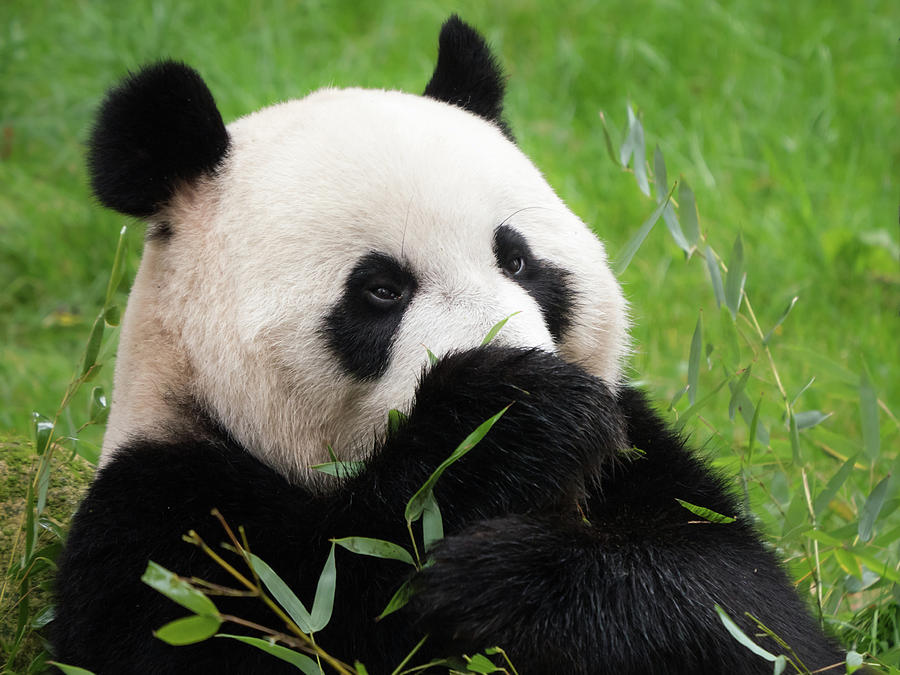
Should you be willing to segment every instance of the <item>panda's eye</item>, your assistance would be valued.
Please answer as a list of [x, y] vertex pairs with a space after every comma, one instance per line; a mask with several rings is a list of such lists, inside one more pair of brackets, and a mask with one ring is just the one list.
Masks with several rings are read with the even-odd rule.
[[511, 257], [503, 264], [502, 269], [508, 276], [514, 277], [519, 275], [524, 272], [526, 265], [525, 257], [521, 255], [515, 255]]
[[383, 284], [376, 284], [365, 289], [365, 295], [370, 304], [380, 309], [388, 309], [394, 306], [403, 299], [403, 292], [389, 285]]

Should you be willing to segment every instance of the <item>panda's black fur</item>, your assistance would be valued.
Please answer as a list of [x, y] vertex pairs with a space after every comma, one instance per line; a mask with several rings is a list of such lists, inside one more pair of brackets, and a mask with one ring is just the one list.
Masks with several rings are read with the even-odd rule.
[[[133, 437], [98, 474], [74, 520], [57, 579], [57, 614], [51, 628], [55, 659], [103, 673], [294, 673], [296, 669], [254, 648], [223, 638], [175, 648], [153, 637], [152, 631], [188, 612], [139, 581], [149, 559], [182, 575], [228, 585], [233, 581], [200, 550], [180, 538], [192, 528], [213, 545], [225, 537], [211, 510], [218, 509], [232, 526], [245, 528], [252, 551], [268, 562], [302, 599], [311, 598], [333, 539], [352, 535], [407, 542], [404, 505], [430, 474], [474, 428], [509, 404], [506, 414], [469, 454], [448, 468], [434, 489], [447, 535], [431, 555], [435, 563], [413, 577], [414, 596], [404, 611], [374, 621], [411, 569], [403, 563], [338, 552], [334, 616], [316, 641], [344, 661], [361, 660], [372, 674], [390, 672], [425, 633], [429, 635], [420, 657], [470, 653], [499, 644], [511, 657], [520, 673], [768, 673], [772, 667], [729, 636], [713, 609], [717, 603], [750, 635], [758, 631], [745, 615], [750, 612], [784, 640], [811, 670], [843, 662], [840, 652], [821, 633], [778, 564], [741, 511], [728, 486], [670, 431], [635, 388], [619, 387], [615, 392], [581, 368], [540, 350], [487, 346], [445, 356], [422, 377], [408, 420], [375, 446], [360, 473], [329, 492], [293, 483], [238, 444], [214, 418], [204, 421], [202, 439], [184, 433], [165, 442]], [[108, 97], [92, 139], [93, 186], [103, 203], [133, 215], [147, 215], [172, 196], [176, 184], [215, 170], [229, 144], [205, 85], [184, 66], [164, 63], [134, 76]], [[482, 39], [455, 17], [442, 30], [440, 61], [425, 93], [501, 123], [503, 81]], [[171, 104], [188, 110], [202, 139], [182, 146], [168, 134], [188, 134], [170, 112], [142, 126], [148, 138], [133, 140], [151, 156], [150, 168], [131, 168], [108, 134], [123, 134], [121, 118], [173, 72]], [[566, 271], [550, 267], [534, 291], [548, 322], [564, 333], [567, 319]], [[221, 612], [275, 627], [270, 612], [255, 598], [215, 598]], [[676, 498], [738, 518], [733, 524], [711, 524], [681, 508]], [[346, 362], [343, 367], [363, 379], [379, 377], [381, 364]], [[761, 636], [757, 641], [775, 654], [783, 649]], [[189, 414], [204, 414], [201, 401]]]

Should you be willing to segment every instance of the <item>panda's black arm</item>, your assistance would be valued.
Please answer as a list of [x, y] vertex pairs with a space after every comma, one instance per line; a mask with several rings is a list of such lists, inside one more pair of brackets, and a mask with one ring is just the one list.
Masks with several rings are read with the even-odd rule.
[[[741, 519], [729, 524], [710, 524], [677, 504], [676, 497], [727, 515], [738, 515], [735, 502], [719, 477], [691, 454], [650, 409], [638, 392], [625, 389], [619, 399], [629, 419], [629, 436], [642, 453], [606, 472], [599, 488], [591, 492], [586, 515], [590, 523], [557, 514], [511, 516], [478, 523], [456, 536], [447, 538], [435, 552], [435, 564], [421, 573], [411, 609], [424, 627], [446, 642], [431, 646], [445, 652], [473, 651], [495, 644], [506, 649], [522, 673], [754, 673], [770, 673], [773, 665], [743, 648], [725, 631], [713, 608], [718, 603], [750, 636], [760, 633], [743, 612], [750, 612], [787, 642], [811, 670], [843, 662], [841, 653], [822, 634], [771, 553], [764, 548], [752, 527]], [[756, 640], [775, 655], [785, 651], [767, 637]]]
[[[444, 474], [435, 491], [450, 535], [477, 519], [549, 508], [557, 502], [574, 503], [586, 470], [621, 445], [625, 433], [612, 396], [599, 381], [549, 355], [539, 352], [493, 348], [470, 351], [444, 360], [424, 379], [408, 422], [375, 453], [361, 474], [330, 494], [320, 495], [292, 484], [233, 443], [179, 442], [162, 444], [139, 441], [119, 450], [117, 457], [99, 473], [75, 519], [57, 579], [58, 614], [52, 630], [57, 659], [103, 672], [177, 672], [227, 667], [228, 672], [274, 671], [280, 663], [242, 644], [215, 639], [189, 647], [169, 647], [152, 636], [152, 631], [188, 612], [138, 581], [150, 559], [183, 576], [194, 576], [224, 585], [235, 583], [197, 548], [180, 540], [192, 528], [213, 546], [226, 538], [209, 510], [217, 507], [233, 527], [244, 525], [253, 551], [272, 565], [304, 600], [310, 599], [333, 537], [373, 536], [405, 545], [408, 538], [402, 511], [407, 500], [470, 431], [509, 403], [514, 404], [479, 445]], [[373, 620], [408, 572], [404, 564], [340, 552], [337, 559], [338, 583], [334, 624], [323, 632], [319, 641], [343, 659], [362, 658], [375, 670], [395, 665], [421, 633], [401, 614], [374, 625]], [[218, 599], [221, 611], [277, 628], [258, 599]]]

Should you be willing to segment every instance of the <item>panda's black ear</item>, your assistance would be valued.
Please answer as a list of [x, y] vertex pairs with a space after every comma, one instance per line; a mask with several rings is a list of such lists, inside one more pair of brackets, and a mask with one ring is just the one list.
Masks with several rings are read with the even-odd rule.
[[483, 37], [475, 30], [454, 14], [443, 24], [439, 38], [438, 60], [432, 77], [425, 89], [424, 95], [462, 108], [497, 124], [506, 136], [512, 139], [512, 135], [502, 116], [502, 108], [505, 85], [502, 71]]
[[170, 200], [179, 185], [192, 182], [203, 174], [213, 172], [228, 151], [229, 139], [225, 126], [210, 91], [197, 72], [182, 63], [165, 61], [148, 66], [126, 78], [109, 92], [101, 106], [89, 140], [88, 165], [92, 189], [99, 200], [106, 206], [131, 216], [144, 217], [153, 215]]

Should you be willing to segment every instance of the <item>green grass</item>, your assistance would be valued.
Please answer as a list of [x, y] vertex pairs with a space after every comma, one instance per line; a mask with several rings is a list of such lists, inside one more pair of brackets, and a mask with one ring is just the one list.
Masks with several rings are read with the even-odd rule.
[[[897, 587], [882, 580], [865, 592], [855, 592], [854, 573], [871, 580], [840, 547], [821, 542], [817, 566], [813, 540], [804, 533], [815, 525], [853, 549], [896, 567], [899, 554], [896, 480], [877, 517], [875, 537], [866, 545], [857, 538], [867, 499], [884, 475], [897, 474], [900, 400], [900, 246], [898, 242], [896, 177], [900, 174], [900, 11], [895, 2], [636, 2], [398, 3], [234, 2], [207, 4], [161, 0], [155, 3], [8, 0], [0, 4], [0, 430], [15, 437], [27, 436], [32, 409], [52, 416], [70, 379], [105, 292], [122, 218], [94, 205], [85, 185], [84, 142], [98, 98], [128, 69], [164, 56], [182, 59], [197, 67], [210, 85], [226, 120], [328, 84], [422, 90], [433, 66], [438, 25], [453, 10], [485, 32], [509, 73], [508, 117], [520, 143], [571, 207], [604, 239], [615, 256], [655, 206], [607, 156], [598, 111], [605, 110], [617, 145], [624, 137], [626, 104], [637, 108], [647, 135], [648, 161], [657, 143], [666, 158], [669, 181], [684, 178], [696, 194], [701, 230], [727, 264], [735, 236], [743, 237], [747, 297], [765, 334], [795, 295], [798, 302], [769, 345], [773, 369], [745, 308], [734, 328], [719, 316], [703, 261], [696, 256], [687, 264], [660, 222], [621, 277], [635, 319], [632, 372], [664, 405], [687, 383], [691, 337], [702, 311], [705, 343], [714, 351], [700, 362], [698, 395], [703, 398], [729, 373], [737, 383], [743, 368], [753, 365], [745, 390], [773, 440], [749, 456], [747, 423], [729, 420], [729, 386], [722, 389], [685, 427], [730, 471], [744, 475], [751, 507], [806, 589], [811, 573], [822, 577], [826, 613], [871, 636], [881, 657], [897, 663]], [[789, 402], [815, 376], [792, 410], [833, 413], [824, 423], [798, 433], [795, 453], [776, 372]], [[812, 519], [809, 506], [848, 457], [859, 453], [858, 463], [827, 509]], [[859, 383], [865, 371], [879, 400], [879, 454], [872, 454], [872, 428], [864, 429]], [[87, 417], [87, 394], [83, 392], [61, 416], [60, 433], [72, 434]], [[96, 383], [109, 389], [115, 339], [106, 342]], [[139, 254], [140, 227], [133, 227], [127, 273], [118, 299], [123, 299]], [[82, 437], [97, 443], [99, 432], [92, 427]], [[678, 415], [687, 411], [687, 394], [676, 405]]]

